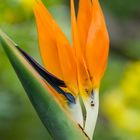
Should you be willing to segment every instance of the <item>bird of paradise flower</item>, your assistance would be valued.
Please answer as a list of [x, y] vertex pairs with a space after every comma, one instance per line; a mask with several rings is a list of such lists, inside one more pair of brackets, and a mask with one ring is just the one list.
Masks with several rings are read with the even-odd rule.
[[70, 0], [71, 6], [71, 17], [72, 39], [72, 44], [70, 44], [68, 40], [55, 21], [47, 9], [46, 9], [41, 0], [34, 1], [33, 9], [35, 16], [38, 31], [39, 45], [41, 55], [43, 60], [44, 68], [39, 64], [30, 56], [20, 48], [17, 45], [16, 47], [20, 52], [38, 73], [46, 82], [47, 89], [56, 97], [59, 102], [73, 117], [85, 134], [92, 140], [93, 135], [98, 114], [99, 100], [99, 91], [100, 83], [106, 67], [108, 57], [109, 47], [109, 38], [103, 14], [98, 0], [79, 0], [79, 8], [77, 18], [75, 12], [74, 1]]
[[74, 2], [71, 0], [71, 14], [72, 36], [72, 45], [70, 44], [65, 36], [57, 24], [48, 11], [40, 1], [37, 2], [34, 8], [34, 11], [38, 30], [39, 44], [41, 54], [44, 65], [47, 70], [58, 78], [64, 81], [66, 88], [61, 88], [67, 95], [67, 91], [71, 96], [65, 98], [70, 98], [70, 106], [71, 110], [77, 121], [85, 130], [90, 137], [92, 136], [97, 115], [98, 109], [98, 92], [101, 79], [105, 70], [106, 65], [107, 61], [109, 46], [109, 39], [103, 14], [99, 4], [98, 0], [92, 0], [92, 2], [89, 0], [80, 0], [79, 7], [78, 15], [76, 18], [75, 13]]

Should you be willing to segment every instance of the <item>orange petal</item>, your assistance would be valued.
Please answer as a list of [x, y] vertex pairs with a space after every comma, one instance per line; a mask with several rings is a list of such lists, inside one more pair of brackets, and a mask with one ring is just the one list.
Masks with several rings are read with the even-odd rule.
[[74, 4], [73, 0], [71, 0], [71, 19], [72, 29], [72, 33], [73, 45], [75, 49], [77, 61], [77, 65], [78, 81], [79, 89], [82, 94], [83, 92], [86, 93], [84, 91], [88, 90], [90, 86], [90, 80], [86, 65], [86, 64], [81, 52], [81, 48], [79, 40], [79, 36], [78, 32], [76, 19], [75, 12]]
[[80, 40], [81, 48], [83, 53], [85, 50], [86, 43], [87, 41], [87, 37], [89, 29], [89, 28], [91, 21], [91, 0], [79, 0], [79, 5], [78, 16], [77, 21], [78, 29]]
[[88, 39], [86, 49], [86, 57], [87, 63], [94, 86], [99, 86], [100, 81], [104, 73], [106, 66], [108, 54], [109, 48], [109, 38], [105, 22], [103, 14], [99, 3], [98, 0], [93, 0], [92, 11], [92, 19], [88, 35]]

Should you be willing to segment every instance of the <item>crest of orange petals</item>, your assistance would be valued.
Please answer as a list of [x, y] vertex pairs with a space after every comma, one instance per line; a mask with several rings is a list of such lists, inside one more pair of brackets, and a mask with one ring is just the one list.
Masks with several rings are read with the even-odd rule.
[[108, 56], [109, 46], [109, 39], [107, 30], [103, 14], [98, 0], [79, 0], [79, 6], [78, 15], [76, 18], [75, 13], [74, 2], [75, 1], [71, 0], [71, 15], [72, 37], [72, 46], [56, 22], [45, 7], [41, 1], [42, 0], [37, 0], [34, 6], [34, 12], [36, 20], [38, 32], [40, 50], [44, 66], [48, 71], [65, 82], [69, 91], [75, 96], [80, 93], [83, 95], [90, 93], [94, 88], [98, 88], [102, 77], [104, 73], [106, 66]]

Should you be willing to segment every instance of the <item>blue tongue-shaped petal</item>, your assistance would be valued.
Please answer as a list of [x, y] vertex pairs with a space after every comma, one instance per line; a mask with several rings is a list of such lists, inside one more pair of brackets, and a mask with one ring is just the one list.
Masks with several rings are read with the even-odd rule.
[[52, 82], [58, 86], [62, 87], [66, 87], [66, 85], [65, 85], [64, 81], [61, 80], [56, 77], [50, 73], [45, 69], [37, 62], [30, 56], [24, 51], [20, 48], [17, 46], [16, 45], [17, 48], [22, 54], [30, 63], [35, 69], [46, 81], [51, 80]]
[[75, 98], [71, 93], [64, 92], [60, 87], [66, 87], [65, 83], [63, 83], [65, 82], [61, 80], [56, 77], [50, 73], [45, 69], [37, 62], [30, 56], [20, 48], [17, 46], [16, 46], [17, 48], [21, 53], [28, 61], [41, 76], [41, 77], [49, 83], [58, 93], [64, 95], [67, 100], [71, 103], [75, 103], [74, 104], [76, 103]]

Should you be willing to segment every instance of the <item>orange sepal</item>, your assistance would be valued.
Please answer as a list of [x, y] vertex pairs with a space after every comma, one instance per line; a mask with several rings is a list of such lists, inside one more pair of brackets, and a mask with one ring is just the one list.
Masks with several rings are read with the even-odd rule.
[[78, 31], [80, 40], [81, 50], [84, 56], [85, 46], [87, 41], [87, 37], [89, 29], [89, 28], [91, 21], [91, 0], [79, 0], [78, 16], [77, 19]]
[[36, 7], [34, 8], [34, 12], [36, 17], [38, 28], [39, 37], [40, 47], [41, 53], [45, 67], [48, 71], [64, 81], [70, 90], [75, 94], [78, 92], [77, 83], [77, 74], [75, 58], [74, 50], [70, 45], [67, 38], [66, 37], [48, 11], [44, 6], [41, 0], [38, 0]]
[[64, 38], [66, 37], [58, 34], [60, 33], [56, 31], [56, 36], [58, 36], [57, 41], [58, 52], [60, 61], [61, 69], [62, 69], [63, 79], [64, 80], [66, 84], [69, 89], [73, 94], [77, 95], [78, 91], [77, 78], [77, 71], [76, 62], [74, 48], [70, 46], [69, 42]]
[[99, 3], [98, 0], [93, 0], [92, 11], [92, 19], [88, 35], [88, 39], [86, 47], [86, 59], [89, 70], [92, 80], [94, 86], [97, 87], [99, 86], [100, 82], [101, 79], [104, 73], [106, 66], [108, 56], [109, 46], [109, 38], [105, 22], [103, 14]]
[[88, 73], [86, 64], [84, 58], [82, 54], [81, 49], [79, 38], [78, 30], [77, 25], [75, 11], [74, 4], [73, 0], [71, 0], [71, 17], [72, 31], [73, 47], [75, 48], [76, 58], [77, 68], [77, 72], [78, 78], [77, 76], [78, 82], [78, 84], [80, 93], [84, 95], [85, 97], [87, 93], [88, 96], [87, 92], [91, 86], [91, 83], [90, 78]]
[[36, 20], [36, 21], [38, 32], [39, 43], [40, 51], [42, 57], [43, 63], [45, 67], [49, 72], [53, 74], [57, 77], [61, 79], [63, 79], [62, 75], [62, 71], [61, 71], [59, 59], [58, 54], [55, 38], [54, 34], [53, 23], [52, 19], [46, 8], [45, 8], [41, 2], [42, 1], [38, 1], [34, 7], [34, 12]]

